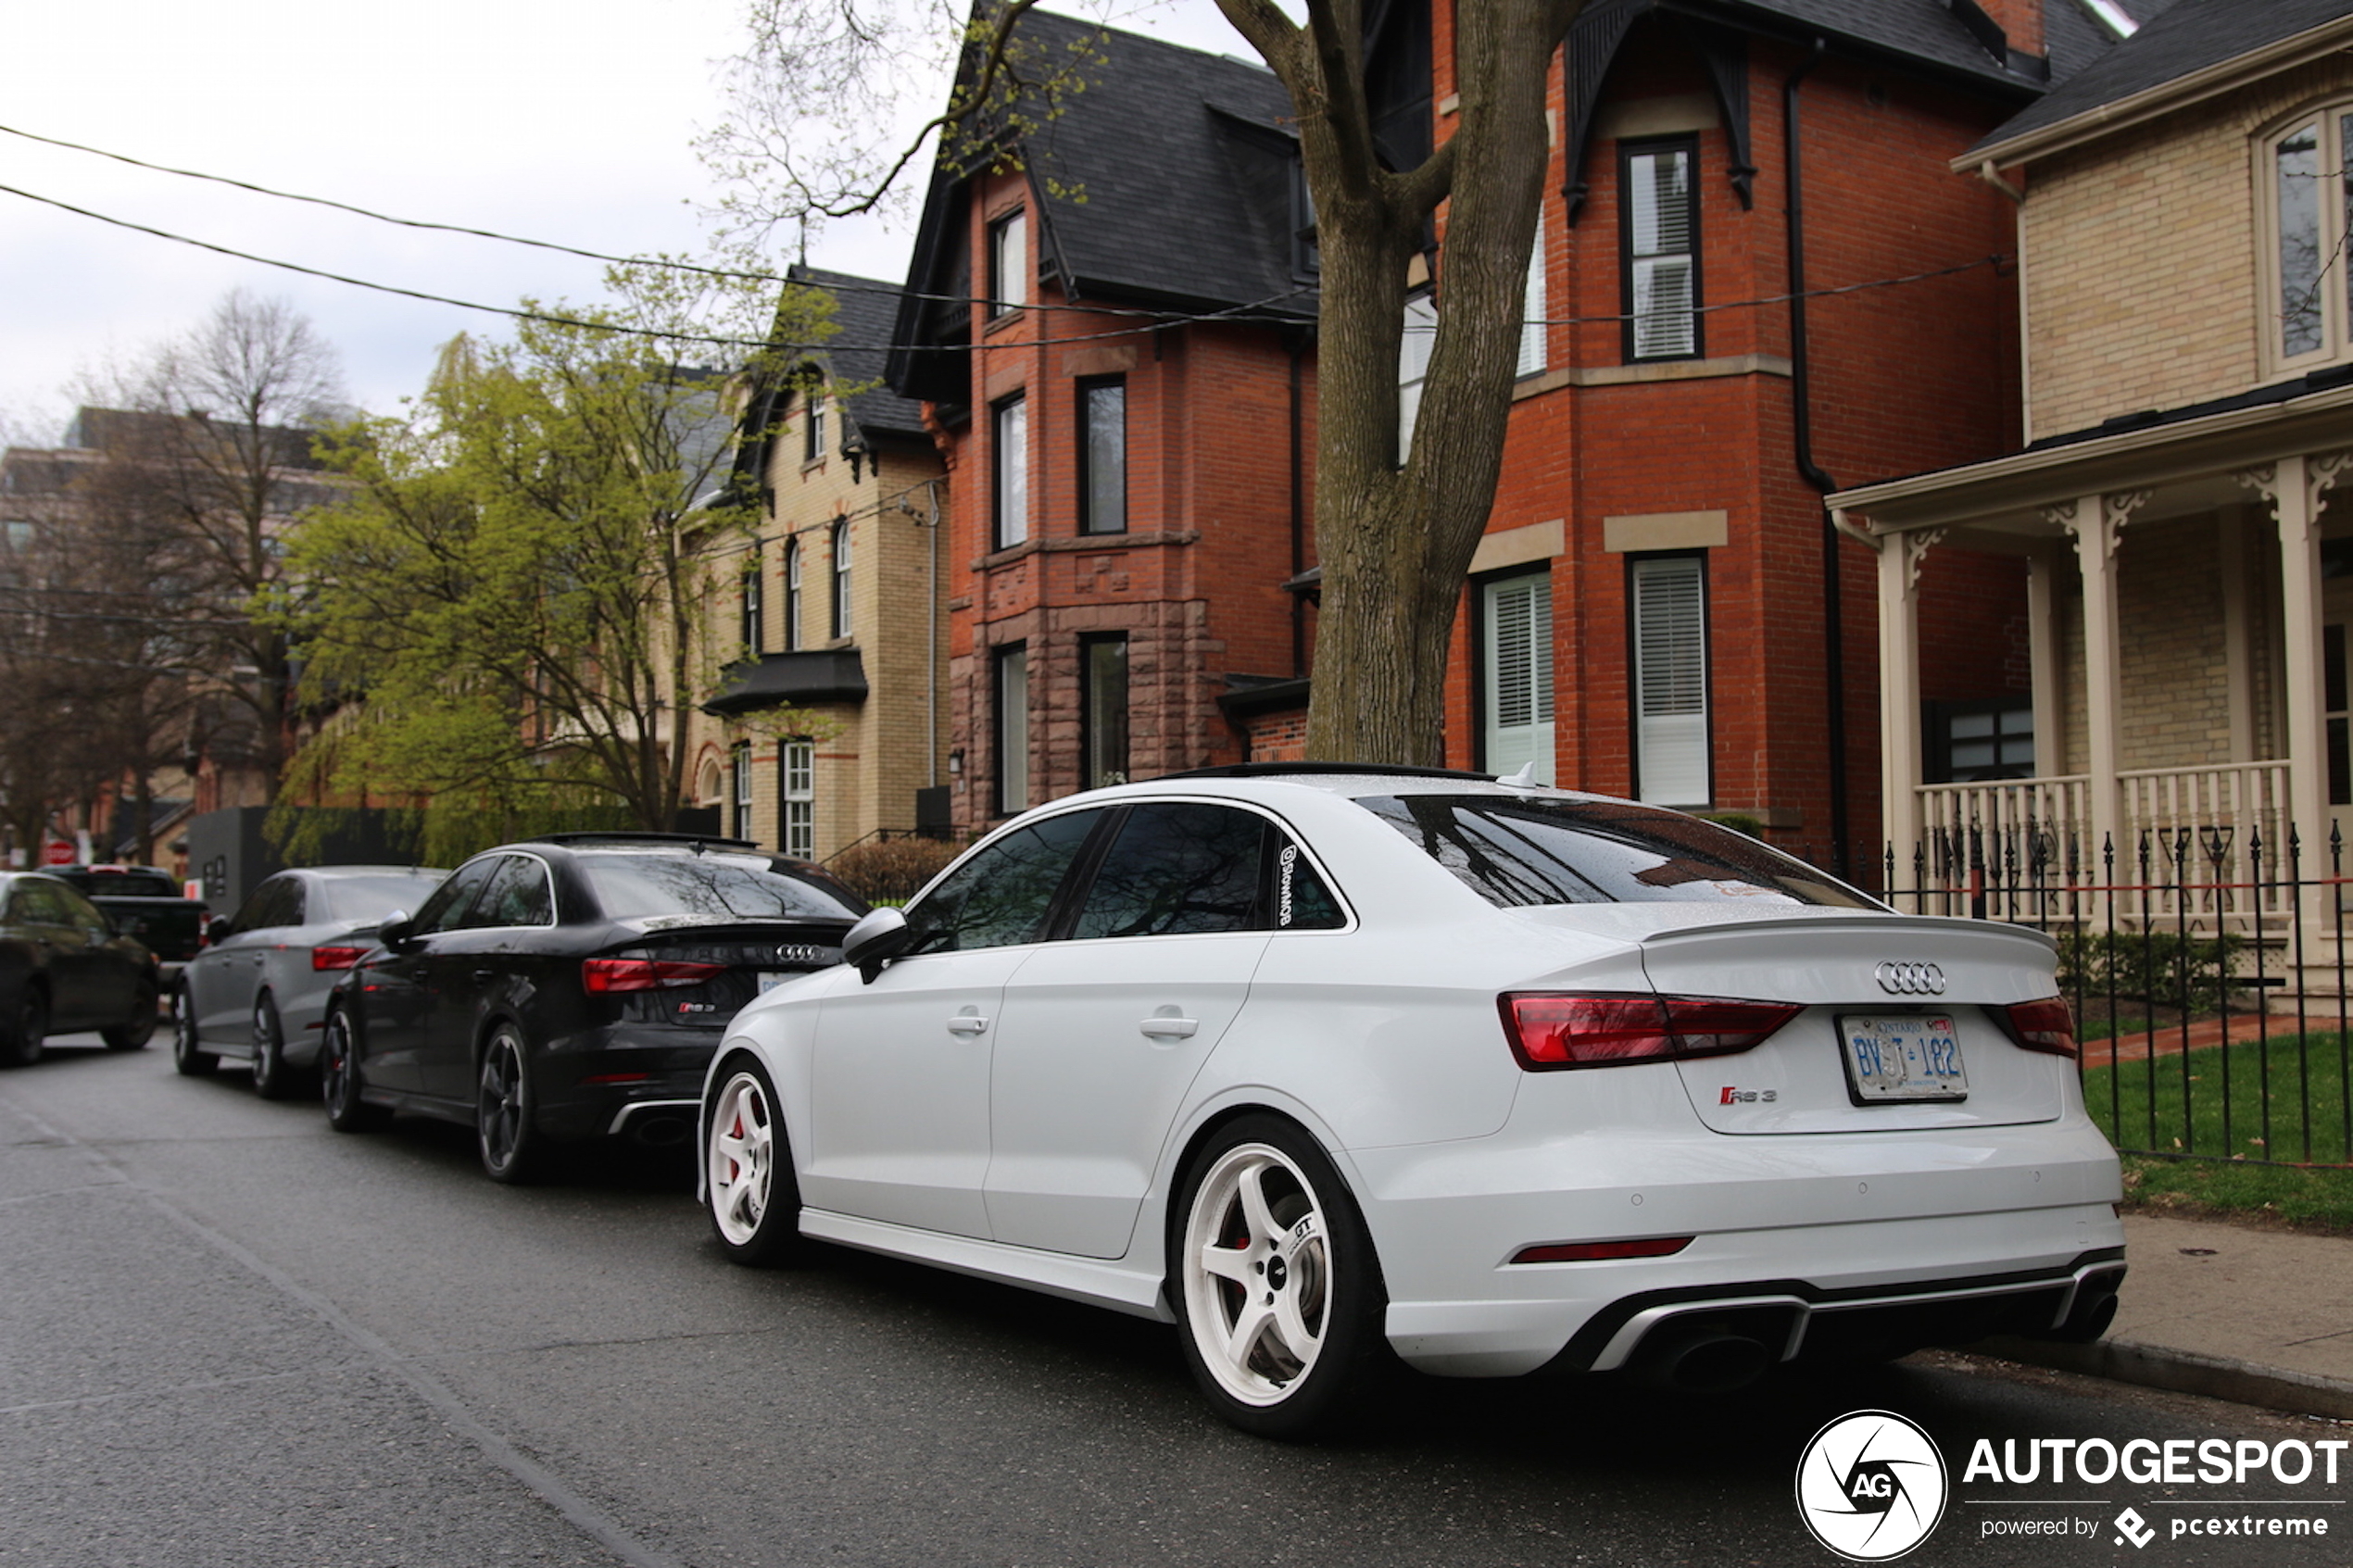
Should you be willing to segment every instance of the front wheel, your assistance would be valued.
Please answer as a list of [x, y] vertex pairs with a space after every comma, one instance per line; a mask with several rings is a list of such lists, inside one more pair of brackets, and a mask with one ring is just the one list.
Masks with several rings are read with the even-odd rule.
[[219, 1066], [219, 1054], [203, 1049], [197, 1033], [194, 1008], [186, 986], [182, 985], [174, 990], [171, 1002], [172, 1052], [175, 1070], [183, 1076], [197, 1077], [210, 1075]]
[[1270, 1115], [1253, 1115], [1236, 1121], [1195, 1158], [1181, 1186], [1170, 1233], [1181, 1343], [1199, 1386], [1226, 1421], [1261, 1436], [1297, 1437], [1331, 1426], [1366, 1402], [1392, 1362], [1383, 1333], [1387, 1294], [1368, 1232], [1346, 1185], [1315, 1142], [1295, 1124]]
[[126, 1022], [101, 1029], [101, 1038], [107, 1048], [113, 1051], [127, 1051], [144, 1048], [149, 1043], [157, 1027], [158, 1000], [157, 984], [151, 979], [141, 979], [134, 987], [132, 1006]]
[[732, 1261], [761, 1268], [800, 1260], [808, 1246], [799, 1232], [800, 1204], [787, 1141], [768, 1076], [757, 1064], [747, 1060], [732, 1068], [709, 1101], [705, 1120], [705, 1172], [710, 1213], [720, 1246]]
[[331, 1127], [339, 1132], [359, 1132], [381, 1123], [389, 1113], [383, 1108], [364, 1100], [356, 1032], [346, 1012], [337, 1008], [326, 1019], [320, 1057], [320, 1076], [325, 1111]]
[[252, 1025], [253, 1068], [253, 1088], [264, 1099], [277, 1100], [286, 1098], [292, 1090], [294, 1071], [284, 1059], [283, 1032], [276, 1008], [266, 993], [257, 999]]
[[484, 1170], [494, 1181], [511, 1185], [531, 1180], [542, 1161], [542, 1139], [534, 1127], [535, 1098], [530, 1087], [523, 1037], [514, 1024], [499, 1024], [484, 1047], [477, 1103], [478, 1148]]
[[38, 1061], [44, 1053], [49, 1013], [45, 995], [35, 985], [27, 984], [20, 993], [12, 1013], [0, 1027], [0, 1065], [29, 1066]]

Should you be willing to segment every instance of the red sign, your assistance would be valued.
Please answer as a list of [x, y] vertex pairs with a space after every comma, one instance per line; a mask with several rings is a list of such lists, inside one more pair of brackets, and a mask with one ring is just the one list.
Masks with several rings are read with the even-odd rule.
[[60, 839], [51, 839], [44, 845], [41, 862], [44, 865], [70, 865], [75, 863], [77, 858], [75, 846], [71, 842]]

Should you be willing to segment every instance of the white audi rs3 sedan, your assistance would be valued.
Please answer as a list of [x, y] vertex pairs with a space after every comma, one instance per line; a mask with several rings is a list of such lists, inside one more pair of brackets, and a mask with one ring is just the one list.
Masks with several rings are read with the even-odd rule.
[[1173, 1322], [1202, 1390], [1228, 1421], [1268, 1436], [1309, 1433], [1359, 1403], [1397, 1361], [1439, 1374], [1623, 1374], [1687, 1387], [1733, 1387], [1786, 1361], [1889, 1356], [2003, 1332], [2085, 1339], [2105, 1331], [2124, 1271], [2117, 1156], [2085, 1115], [2050, 941], [2021, 927], [1902, 915], [1803, 863], [1713, 823], [1626, 801], [1434, 771], [1253, 764], [1093, 791], [1028, 812], [990, 834], [901, 910], [876, 909], [849, 933], [844, 964], [783, 984], [743, 1009], [712, 1061], [702, 1105], [700, 1188], [724, 1251], [749, 1265], [793, 1261], [813, 1237]]

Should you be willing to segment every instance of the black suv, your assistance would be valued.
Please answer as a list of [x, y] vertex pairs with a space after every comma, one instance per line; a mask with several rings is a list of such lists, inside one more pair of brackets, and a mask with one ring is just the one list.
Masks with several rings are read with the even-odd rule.
[[500, 1182], [523, 1181], [541, 1164], [550, 1143], [623, 1136], [657, 1148], [690, 1139], [707, 1066], [726, 1025], [744, 1004], [782, 979], [838, 962], [841, 937], [868, 905], [814, 866], [769, 855], [742, 841], [645, 834], [563, 834], [502, 847], [465, 861], [410, 918], [387, 920], [372, 950], [339, 982], [328, 1004], [320, 1064], [328, 1118], [337, 1130], [356, 1131], [397, 1110], [474, 1124], [484, 1171]]

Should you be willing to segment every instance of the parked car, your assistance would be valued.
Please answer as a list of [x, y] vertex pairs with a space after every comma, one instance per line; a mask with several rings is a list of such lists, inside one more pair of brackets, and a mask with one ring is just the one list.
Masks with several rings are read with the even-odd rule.
[[443, 869], [366, 865], [289, 870], [267, 878], [233, 915], [208, 923], [208, 946], [186, 966], [171, 994], [174, 1063], [180, 1073], [192, 1076], [210, 1074], [223, 1057], [251, 1060], [255, 1089], [268, 1098], [283, 1098], [317, 1060], [328, 995], [338, 976], [377, 945], [377, 929], [386, 919], [422, 906], [448, 873]]
[[1392, 1356], [1438, 1374], [1626, 1372], [1684, 1386], [1730, 1387], [1793, 1357], [1890, 1355], [2003, 1330], [2080, 1338], [2104, 1331], [2123, 1271], [2118, 1159], [2084, 1112], [2052, 942], [2020, 927], [1905, 915], [1761, 843], [1685, 815], [1626, 801], [1433, 771], [1253, 765], [1098, 790], [1027, 812], [971, 848], [907, 907], [871, 913], [845, 938], [846, 965], [775, 988], [739, 1014], [706, 1080], [698, 1187], [722, 1249], [749, 1265], [790, 1260], [817, 1237], [1175, 1322], [1199, 1387], [1228, 1421], [1273, 1436], [1312, 1431], [1364, 1398]]
[[381, 949], [366, 955], [337, 983], [328, 1006], [321, 1066], [327, 1117], [338, 1130], [355, 1130], [397, 1110], [474, 1124], [484, 1170], [502, 1183], [527, 1179], [553, 1143], [624, 1136], [648, 1146], [689, 1144], [707, 1064], [728, 1021], [763, 987], [838, 962], [840, 939], [868, 906], [816, 867], [766, 854], [750, 843], [669, 834], [563, 834], [496, 848], [463, 863], [410, 919], [384, 924]]
[[156, 957], [134, 938], [121, 935], [93, 903], [62, 880], [42, 872], [0, 872], [0, 1065], [27, 1065], [41, 1059], [48, 1033], [97, 1029], [110, 1050], [139, 1049], [148, 1042], [157, 1022], [159, 983]]
[[118, 932], [139, 939], [161, 962], [163, 982], [170, 986], [182, 965], [194, 957], [202, 946], [208, 908], [204, 902], [184, 897], [181, 884], [168, 872], [157, 867], [106, 864], [83, 864], [46, 868], [45, 872], [77, 889], [107, 915]]

